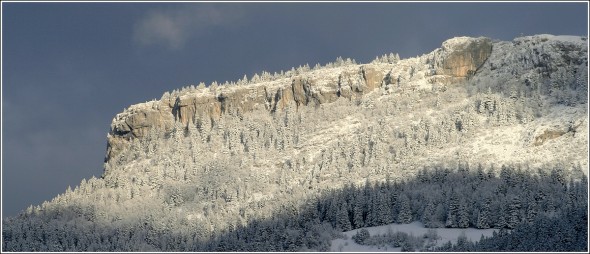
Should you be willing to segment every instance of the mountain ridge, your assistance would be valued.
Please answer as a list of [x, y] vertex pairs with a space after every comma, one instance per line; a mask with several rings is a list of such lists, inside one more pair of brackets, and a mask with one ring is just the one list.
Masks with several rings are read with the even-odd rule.
[[[390, 85], [391, 80], [383, 80], [386, 75], [392, 75], [385, 68], [369, 64], [353, 64], [343, 67], [330, 69], [338, 74], [337, 81], [332, 74], [329, 80], [314, 80], [310, 78], [316, 72], [325, 70], [308, 70], [307, 73], [286, 75], [277, 81], [263, 82], [254, 83], [242, 86], [219, 86], [196, 89], [193, 93], [182, 93], [170, 95], [166, 92], [160, 100], [132, 105], [129, 109], [117, 115], [113, 120], [109, 134], [109, 149], [105, 161], [112, 156], [111, 151], [121, 149], [117, 147], [121, 142], [116, 138], [140, 137], [146, 134], [145, 128], [156, 127], [162, 127], [166, 130], [170, 130], [175, 121], [181, 122], [184, 127], [208, 117], [212, 121], [218, 120], [221, 115], [233, 110], [247, 113], [257, 107], [263, 107], [271, 112], [282, 110], [290, 104], [294, 104], [298, 107], [310, 104], [316, 105], [333, 102], [340, 97], [351, 99], [361, 96], [385, 85]], [[441, 49], [433, 51], [432, 76], [431, 83], [456, 83], [474, 74], [490, 55], [492, 48], [491, 39], [483, 37], [476, 38], [464, 37], [457, 37], [445, 41]], [[398, 74], [398, 84], [402, 75]], [[409, 76], [414, 75], [412, 69]]]
[[[377, 61], [367, 64], [340, 63], [341, 66], [317, 68], [313, 70], [303, 68], [289, 72], [280, 77], [267, 77], [268, 81], [261, 81], [255, 77], [245, 85], [231, 85], [221, 86], [216, 84], [208, 87], [187, 88], [182, 92], [165, 93], [160, 100], [132, 105], [113, 119], [108, 137], [107, 153], [105, 157], [105, 162], [125, 148], [131, 139], [146, 135], [151, 127], [168, 132], [172, 129], [179, 127], [187, 128], [191, 124], [198, 127], [206, 123], [213, 126], [223, 114], [238, 115], [257, 109], [266, 109], [271, 115], [288, 107], [313, 106], [333, 102], [341, 97], [351, 100], [358, 100], [364, 95], [378, 89], [383, 93], [406, 91], [446, 89], [446, 86], [463, 82], [476, 74], [492, 54], [492, 43], [490, 38], [455, 37], [442, 43], [441, 47], [419, 57], [401, 60], [397, 59], [385, 59], [386, 63]], [[568, 36], [536, 35], [516, 39], [513, 43], [516, 47], [524, 41], [532, 41], [533, 47], [537, 43], [544, 43], [550, 45], [557, 40], [566, 43], [583, 43], [583, 37]], [[562, 129], [570, 129], [573, 125], [580, 126], [583, 122], [578, 122], [569, 126], [560, 126], [548, 131], [554, 133], [566, 133]], [[534, 139], [538, 145], [545, 140], [542, 133], [536, 133]], [[486, 71], [493, 71], [496, 67], [492, 62]], [[526, 77], [524, 83], [531, 82]], [[178, 122], [182, 126], [175, 126]]]
[[[165, 92], [161, 99], [133, 105], [116, 115], [107, 136], [108, 141], [103, 176], [84, 180], [76, 187], [39, 206], [31, 206], [8, 225], [15, 236], [19, 229], [33, 225], [53, 230], [49, 225], [59, 226], [62, 222], [86, 233], [86, 225], [102, 232], [127, 232], [142, 244], [131, 246], [112, 242], [114, 250], [175, 250], [173, 242], [183, 241], [183, 250], [211, 250], [209, 245], [199, 245], [239, 228], [255, 227], [259, 221], [273, 220], [276, 213], [296, 217], [314, 207], [322, 207], [317, 200], [327, 192], [344, 189], [378, 188], [379, 184], [398, 186], [424, 178], [424, 170], [430, 169], [437, 178], [452, 173], [447, 169], [457, 169], [459, 177], [467, 169], [476, 169], [480, 180], [514, 175], [517, 180], [525, 171], [533, 182], [555, 175], [557, 184], [566, 180], [588, 181], [588, 83], [587, 37], [536, 35], [516, 38], [512, 41], [493, 41], [488, 38], [457, 37], [443, 42], [441, 47], [415, 58], [401, 59], [392, 53], [367, 64], [356, 64], [353, 60], [340, 58], [322, 67], [303, 66], [281, 74], [272, 75], [266, 72], [228, 85], [211, 84]], [[408, 215], [389, 217], [417, 218], [425, 211], [417, 199], [438, 197], [440, 214], [432, 225], [438, 225], [446, 210], [456, 209], [455, 194], [436, 192], [411, 201], [406, 195], [397, 200], [412, 208]], [[505, 194], [508, 186], [489, 193], [504, 192], [504, 196], [489, 201], [495, 208], [512, 202], [513, 196]], [[485, 200], [473, 200], [467, 225], [476, 225], [477, 213]], [[8, 249], [24, 249], [15, 237], [3, 240]], [[539, 209], [546, 213], [560, 197], [556, 194]], [[533, 206], [534, 194], [519, 197]], [[86, 250], [105, 250], [97, 246], [79, 245]], [[41, 249], [54, 247], [42, 245], [48, 240], [38, 240]], [[337, 204], [353, 206], [352, 199]], [[402, 208], [393, 204], [395, 214]], [[161, 238], [170, 234], [179, 239]], [[491, 222], [501, 225], [499, 217]], [[328, 211], [322, 218], [332, 218]], [[487, 186], [496, 186], [493, 180]]]

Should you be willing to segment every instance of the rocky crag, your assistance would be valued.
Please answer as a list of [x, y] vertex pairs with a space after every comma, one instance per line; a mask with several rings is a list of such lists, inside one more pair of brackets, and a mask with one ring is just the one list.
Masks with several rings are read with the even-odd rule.
[[[421, 66], [406, 65], [400, 70], [392, 70], [392, 66], [379, 64], [356, 65], [328, 70], [312, 71], [291, 77], [280, 78], [276, 81], [264, 82], [237, 87], [221, 87], [214, 89], [201, 89], [194, 91], [164, 95], [159, 101], [135, 105], [117, 116], [113, 121], [109, 135], [109, 148], [106, 160], [116, 155], [132, 138], [141, 138], [152, 128], [162, 129], [165, 133], [171, 131], [177, 121], [185, 127], [202, 122], [206, 117], [208, 121], [216, 122], [223, 115], [231, 112], [248, 113], [256, 109], [265, 109], [270, 114], [282, 112], [286, 107], [317, 106], [335, 101], [341, 97], [348, 100], [357, 99], [383, 86], [389, 86], [396, 82], [400, 83], [402, 79], [406, 80], [415, 79], [414, 75], [430, 76], [428, 83], [452, 84], [462, 81], [471, 76], [485, 63], [492, 51], [492, 41], [488, 38], [454, 38], [443, 43], [443, 47], [428, 55], [431, 66], [426, 70]], [[397, 81], [392, 80], [392, 76], [396, 76]]]
[[[492, 56], [493, 42], [488, 38], [454, 38], [444, 42], [441, 48], [420, 57], [383, 63], [378, 61], [368, 64], [353, 64], [316, 70], [298, 70], [284, 76], [240, 86], [222, 86], [211, 88], [186, 89], [165, 94], [160, 100], [134, 105], [117, 115], [113, 121], [108, 138], [108, 151], [105, 159], [107, 163], [121, 151], [125, 150], [132, 141], [142, 139], [153, 129], [163, 137], [177, 128], [202, 127], [205, 122], [214, 127], [223, 116], [232, 117], [250, 114], [254, 111], [274, 117], [290, 110], [300, 112], [334, 102], [340, 99], [349, 101], [390, 100], [400, 101], [399, 96], [416, 96], [420, 98], [410, 103], [424, 104], [420, 96], [428, 100], [436, 98], [435, 104], [440, 105], [440, 93], [450, 87], [467, 88], [474, 85], [494, 89], [493, 93], [479, 91], [471, 108], [481, 118], [485, 110], [489, 114], [498, 113], [500, 107], [504, 106], [520, 112], [512, 112], [510, 116], [500, 116], [523, 123], [512, 127], [528, 127], [527, 143], [519, 144], [527, 147], [540, 145], [546, 140], [555, 138], [575, 130], [582, 125], [588, 125], [583, 121], [584, 110], [567, 109], [577, 113], [565, 122], [557, 122], [550, 126], [523, 125], [536, 117], [529, 112], [521, 112], [512, 105], [501, 105], [491, 97], [500, 93], [515, 100], [519, 97], [520, 101], [509, 101], [505, 104], [519, 104], [528, 97], [538, 99], [558, 89], [555, 83], [568, 82], [572, 87], [580, 83], [584, 92], [583, 79], [586, 53], [581, 38], [577, 43], [569, 41], [559, 41], [560, 37], [536, 36], [520, 38], [510, 43], [496, 42], [497, 49]], [[471, 119], [468, 124], [478, 124], [483, 119]], [[416, 117], [412, 120], [423, 122], [430, 119]], [[433, 105], [423, 105], [426, 110], [433, 111]], [[569, 75], [569, 81], [554, 80]], [[538, 87], [535, 95], [531, 83]], [[576, 66], [575, 70], [565, 69], [571, 65]], [[468, 108], [459, 114], [471, 113]], [[478, 133], [479, 139], [487, 133]], [[584, 97], [583, 93], [572, 99]], [[543, 157], [551, 162], [553, 157]], [[455, 125], [463, 121], [457, 118]], [[511, 84], [499, 84], [506, 81]], [[518, 105], [524, 109], [527, 105]], [[556, 97], [562, 93], [555, 92]]]

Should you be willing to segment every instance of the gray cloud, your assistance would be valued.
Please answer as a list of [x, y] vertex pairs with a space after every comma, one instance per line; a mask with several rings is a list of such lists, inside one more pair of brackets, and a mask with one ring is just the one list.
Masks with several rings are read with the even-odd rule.
[[201, 6], [177, 6], [176, 8], [155, 10], [150, 11], [135, 23], [133, 38], [135, 42], [141, 46], [162, 46], [176, 50], [183, 48], [187, 41], [198, 36], [209, 29], [223, 27], [231, 26], [243, 18], [242, 12], [233, 6], [199, 5]]

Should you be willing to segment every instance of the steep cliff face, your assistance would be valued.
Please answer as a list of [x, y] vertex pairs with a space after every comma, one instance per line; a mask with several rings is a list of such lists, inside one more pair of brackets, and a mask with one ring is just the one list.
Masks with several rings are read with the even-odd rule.
[[370, 92], [382, 85], [383, 77], [382, 71], [366, 66], [359, 66], [335, 71], [339, 72], [337, 81], [333, 76], [327, 82], [317, 81], [317, 77], [305, 74], [279, 80], [274, 82], [254, 84], [241, 87], [219, 87], [214, 90], [208, 89], [203, 89], [195, 93], [167, 96], [158, 101], [134, 105], [124, 112], [117, 115], [113, 121], [110, 134], [119, 137], [143, 137], [146, 133], [146, 129], [152, 127], [169, 129], [176, 120], [184, 125], [194, 124], [199, 120], [207, 118], [215, 122], [222, 114], [251, 112], [255, 109], [265, 109], [271, 112], [282, 110], [289, 105], [294, 105], [298, 107], [311, 105], [316, 106], [334, 101], [340, 97], [350, 99]]
[[[320, 105], [333, 102], [341, 97], [351, 100], [362, 96], [393, 81], [384, 79], [391, 72], [390, 67], [377, 64], [366, 64], [364, 65], [354, 65], [326, 70], [313, 71], [279, 79], [279, 80], [236, 87], [222, 87], [202, 89], [192, 93], [183, 93], [165, 96], [160, 100], [134, 105], [124, 112], [117, 115], [113, 120], [108, 137], [108, 146], [105, 161], [107, 161], [128, 145], [130, 140], [145, 136], [152, 127], [159, 130], [170, 131], [176, 121], [184, 126], [201, 123], [205, 120], [215, 122], [224, 114], [241, 114], [263, 108], [271, 113], [283, 110], [292, 104], [296, 107]], [[490, 38], [478, 38], [460, 37], [445, 41], [441, 49], [436, 50], [426, 56], [436, 58], [437, 64], [435, 72], [441, 73], [429, 81], [431, 85], [445, 79], [447, 83], [456, 83], [475, 73], [491, 54], [492, 46]], [[410, 75], [409, 80], [420, 71], [425, 72], [422, 67], [411, 63], [403, 65], [405, 71], [404, 76]]]
[[491, 54], [492, 50], [492, 41], [488, 38], [478, 38], [458, 37], [445, 41], [442, 45], [440, 52], [440, 62], [439, 67], [442, 73], [454, 77], [466, 77], [474, 75], [477, 70], [481, 67]]

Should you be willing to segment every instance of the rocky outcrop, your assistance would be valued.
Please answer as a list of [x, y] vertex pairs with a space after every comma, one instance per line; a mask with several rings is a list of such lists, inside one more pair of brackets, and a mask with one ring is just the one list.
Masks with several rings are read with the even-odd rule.
[[339, 81], [322, 85], [318, 85], [316, 80], [306, 75], [293, 77], [287, 85], [268, 87], [263, 84], [259, 84], [241, 87], [221, 88], [215, 93], [208, 89], [176, 96], [170, 96], [164, 97], [159, 101], [136, 105], [122, 113], [118, 114], [111, 124], [111, 135], [126, 137], [140, 137], [146, 135], [146, 128], [155, 127], [161, 127], [169, 129], [176, 120], [186, 126], [191, 123], [196, 123], [198, 119], [210, 118], [213, 122], [224, 114], [237, 114], [251, 111], [260, 108], [264, 108], [270, 111], [282, 110], [289, 105], [303, 106], [316, 105], [333, 102], [340, 97], [349, 98], [366, 94], [381, 86], [383, 78], [382, 73], [370, 67], [361, 66], [356, 72], [344, 71], [339, 75]]
[[492, 43], [490, 39], [482, 37], [478, 38], [458, 37], [445, 41], [442, 45], [438, 72], [442, 74], [454, 77], [460, 77], [465, 78], [474, 75], [477, 70], [482, 66], [491, 54], [492, 50]]
[[[330, 69], [315, 70], [282, 79], [241, 86], [223, 86], [212, 88], [189, 89], [188, 91], [165, 94], [161, 100], [135, 105], [116, 116], [113, 120], [108, 138], [106, 161], [115, 156], [131, 139], [143, 137], [153, 128], [169, 131], [177, 124], [185, 126], [192, 124], [199, 125], [204, 122], [216, 122], [225, 114], [237, 115], [263, 108], [270, 113], [283, 110], [291, 105], [297, 108], [334, 102], [341, 97], [349, 100], [358, 98], [379, 88], [384, 84], [384, 77], [390, 67], [376, 64], [366, 65], [347, 65]], [[436, 56], [439, 75], [432, 78], [430, 82], [454, 83], [472, 74], [484, 63], [491, 52], [491, 40], [487, 38], [472, 38], [462, 37], [445, 41], [441, 49], [433, 52]], [[403, 66], [414, 70], [414, 67]]]
[[550, 140], [558, 138], [566, 134], [570, 133], [575, 136], [578, 131], [579, 127], [584, 123], [582, 119], [578, 119], [576, 120], [560, 126], [555, 126], [542, 130], [542, 133], [540, 133], [534, 137], [533, 146], [539, 146]]
[[191, 91], [180, 94], [164, 95], [161, 100], [134, 105], [116, 116], [113, 120], [108, 138], [106, 162], [127, 145], [129, 140], [142, 137], [148, 134], [151, 128], [167, 131], [171, 130], [177, 122], [186, 127], [190, 124], [199, 124], [205, 121], [216, 121], [225, 114], [238, 115], [258, 109], [265, 109], [270, 113], [283, 110], [289, 106], [301, 107], [306, 106], [316, 106], [334, 101], [341, 97], [349, 99], [368, 93], [380, 87], [384, 76], [379, 70], [365, 66], [349, 66], [349, 68], [334, 69], [340, 72], [337, 79], [327, 81], [312, 72], [277, 81], [249, 85], [245, 86], [219, 87], [214, 90], [208, 88]]

